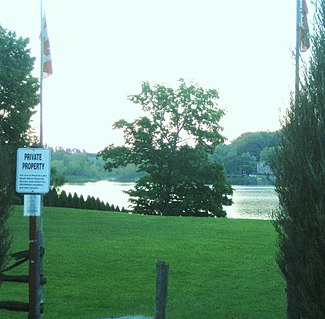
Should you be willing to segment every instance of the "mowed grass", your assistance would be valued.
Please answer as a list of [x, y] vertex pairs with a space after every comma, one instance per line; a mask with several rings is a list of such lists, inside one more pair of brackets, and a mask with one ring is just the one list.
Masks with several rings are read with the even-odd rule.
[[[45, 241], [44, 274], [48, 281], [44, 287], [45, 319], [91, 319], [132, 315], [141, 315], [154, 316], [156, 263], [158, 259], [166, 261], [170, 264], [168, 306], [168, 318], [173, 319], [247, 318], [252, 319], [285, 318], [285, 305], [284, 282], [275, 262], [276, 242], [276, 233], [270, 221], [197, 218], [144, 216], [115, 213], [56, 208], [45, 208], [44, 216], [44, 237]], [[28, 218], [22, 216], [22, 207], [17, 207], [10, 221], [15, 234], [14, 251], [28, 249]], [[27, 284], [4, 283], [0, 289], [0, 300], [28, 300]], [[0, 310], [0, 318], [27, 318], [26, 313], [16, 313]], [[19, 269], [19, 273], [28, 273], [25, 265]]]

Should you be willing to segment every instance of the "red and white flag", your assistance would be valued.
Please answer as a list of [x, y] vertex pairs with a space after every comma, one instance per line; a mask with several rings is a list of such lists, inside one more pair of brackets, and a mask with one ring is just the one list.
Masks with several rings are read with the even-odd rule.
[[42, 46], [43, 50], [42, 55], [43, 53], [42, 59], [43, 67], [42, 65], [43, 71], [43, 78], [45, 78], [53, 74], [52, 66], [52, 62], [50, 49], [50, 45], [47, 28], [46, 19], [44, 14], [43, 22], [43, 23], [42, 38], [43, 36], [42, 42]]

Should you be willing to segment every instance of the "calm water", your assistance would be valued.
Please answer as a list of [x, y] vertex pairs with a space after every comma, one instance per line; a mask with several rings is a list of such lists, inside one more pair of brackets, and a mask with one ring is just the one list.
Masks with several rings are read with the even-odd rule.
[[[225, 207], [228, 218], [259, 219], [269, 219], [272, 211], [276, 209], [278, 204], [278, 200], [277, 195], [273, 186], [233, 186], [234, 190], [233, 198], [234, 204], [229, 207]], [[89, 195], [111, 204], [117, 205], [121, 208], [123, 207], [127, 208], [129, 196], [122, 191], [132, 189], [135, 183], [122, 183], [107, 181], [99, 181], [80, 184], [66, 184], [61, 189], [73, 194], [75, 192], [79, 195], [83, 195], [85, 199]]]
[[130, 189], [134, 187], [135, 183], [123, 183], [107, 181], [103, 181], [83, 183], [81, 184], [66, 184], [60, 188], [68, 194], [69, 192], [73, 194], [75, 191], [78, 195], [82, 195], [86, 199], [88, 195], [93, 196], [96, 198], [98, 197], [101, 201], [107, 202], [112, 205], [112, 204], [117, 205], [121, 208], [123, 207], [128, 208], [128, 200], [129, 196], [123, 192]]
[[226, 207], [228, 217], [235, 218], [262, 219], [269, 219], [272, 212], [277, 208], [278, 204], [278, 198], [274, 186], [246, 186], [233, 186], [234, 190], [233, 199], [234, 203], [231, 207]]

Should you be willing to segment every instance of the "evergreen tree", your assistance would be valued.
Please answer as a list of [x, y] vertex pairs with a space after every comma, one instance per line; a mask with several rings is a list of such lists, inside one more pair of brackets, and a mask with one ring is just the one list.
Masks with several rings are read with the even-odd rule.
[[71, 208], [73, 207], [73, 198], [71, 193], [69, 192], [67, 200], [68, 200], [68, 207]]
[[58, 198], [58, 207], [68, 207], [68, 198], [66, 193], [63, 189], [63, 192], [62, 190]]
[[80, 201], [80, 207], [81, 209], [85, 209], [86, 207], [86, 205], [83, 195], [80, 195], [79, 199]]
[[58, 206], [58, 202], [59, 196], [56, 188], [51, 188], [49, 192], [45, 194], [43, 198], [43, 202], [44, 206], [53, 207], [54, 207]]
[[105, 204], [102, 200], [100, 203], [100, 211], [105, 211]]
[[78, 195], [76, 194], [78, 193], [74, 193], [72, 200], [72, 206], [73, 208], [77, 208], [79, 209], [81, 208], [80, 204], [80, 200]]
[[275, 225], [279, 235], [279, 250], [277, 261], [287, 282], [288, 310], [290, 319], [316, 319], [325, 318], [325, 215], [325, 0], [321, 0], [316, 3], [315, 31], [311, 39], [311, 56], [309, 66], [305, 73], [298, 100], [291, 102], [291, 106], [286, 116], [282, 133], [281, 148], [278, 150], [273, 164], [277, 178], [277, 190], [279, 197], [280, 206], [275, 215]]
[[95, 208], [96, 207], [95, 209], [97, 210], [101, 210], [101, 202], [99, 198], [97, 197], [95, 202], [96, 204]]
[[89, 194], [86, 199], [85, 206], [85, 208], [89, 210], [93, 210], [94, 209], [93, 200], [93, 199]]

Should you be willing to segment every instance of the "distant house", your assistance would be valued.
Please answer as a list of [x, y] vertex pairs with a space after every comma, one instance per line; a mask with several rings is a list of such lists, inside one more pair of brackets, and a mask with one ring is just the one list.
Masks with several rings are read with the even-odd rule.
[[257, 163], [257, 174], [260, 175], [273, 175], [273, 172], [271, 168], [267, 163], [266, 161], [261, 161]]

